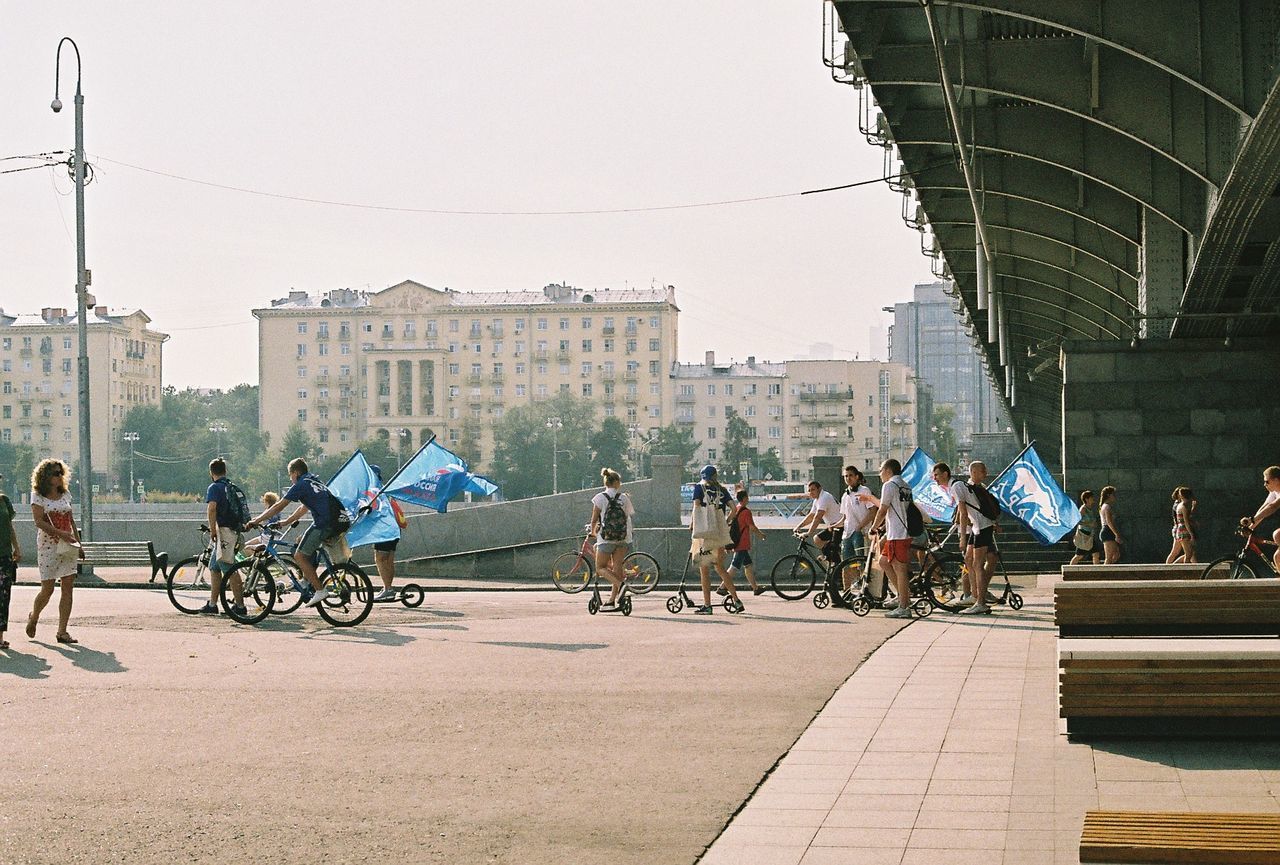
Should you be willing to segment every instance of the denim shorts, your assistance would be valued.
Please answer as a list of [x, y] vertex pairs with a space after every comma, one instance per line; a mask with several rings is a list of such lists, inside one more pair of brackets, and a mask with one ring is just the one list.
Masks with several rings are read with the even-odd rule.
[[595, 545], [595, 551], [599, 554], [610, 555], [619, 549], [625, 549], [630, 545], [624, 541], [612, 541], [598, 540]]
[[733, 569], [740, 570], [754, 563], [749, 551], [745, 550], [735, 551], [733, 555], [730, 567]]
[[854, 531], [842, 538], [841, 551], [842, 560], [854, 557], [862, 558], [866, 555], [864, 535], [861, 531]]

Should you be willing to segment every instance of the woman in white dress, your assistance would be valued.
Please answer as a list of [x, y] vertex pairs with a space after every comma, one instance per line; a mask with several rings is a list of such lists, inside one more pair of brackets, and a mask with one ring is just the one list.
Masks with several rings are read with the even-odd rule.
[[79, 543], [79, 534], [73, 518], [71, 500], [68, 490], [69, 471], [64, 463], [55, 459], [44, 459], [35, 469], [32, 476], [32, 511], [37, 531], [37, 560], [41, 583], [26, 629], [27, 637], [34, 639], [40, 615], [52, 596], [55, 582], [61, 581], [57, 642], [72, 644], [78, 642], [67, 631], [73, 600], [73, 588], [79, 559], [84, 555]]

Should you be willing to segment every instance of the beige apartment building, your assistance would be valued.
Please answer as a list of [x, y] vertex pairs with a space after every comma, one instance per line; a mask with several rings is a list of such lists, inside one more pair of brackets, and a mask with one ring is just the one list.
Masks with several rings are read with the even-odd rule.
[[[77, 316], [63, 308], [45, 308], [38, 314], [7, 314], [0, 310], [0, 441], [32, 446], [36, 460], [54, 456], [73, 466], [79, 457], [79, 420], [76, 364], [78, 355]], [[148, 328], [151, 320], [142, 310], [112, 310], [101, 304], [90, 309], [87, 325], [88, 353], [90, 359], [91, 453], [96, 483], [115, 484], [123, 420], [129, 409], [137, 405], [159, 403], [162, 387], [162, 348], [169, 335]]]
[[481, 468], [493, 455], [492, 424], [513, 407], [544, 401], [563, 390], [599, 403], [603, 414], [647, 430], [668, 424], [666, 389], [668, 371], [676, 359], [677, 313], [673, 288], [587, 290], [552, 284], [539, 291], [462, 292], [406, 281], [380, 291], [333, 290], [317, 295], [297, 290], [252, 312], [259, 321], [260, 416], [263, 428], [277, 443], [292, 424], [301, 423], [328, 453], [347, 451], [373, 435], [388, 439], [406, 456], [433, 434], [454, 448], [467, 441], [477, 447]]
[[675, 364], [672, 377], [675, 423], [690, 426], [695, 440], [701, 442], [698, 460], [715, 463], [719, 457], [730, 410], [745, 419], [751, 430], [750, 444], [763, 453], [776, 447], [790, 480], [808, 479], [813, 455], [838, 455], [847, 462], [873, 471], [884, 457], [906, 458], [917, 444], [917, 398], [915, 381], [908, 366], [875, 361], [807, 360], [762, 363], [749, 356], [745, 362], [717, 363], [713, 352], [707, 352], [704, 364]]

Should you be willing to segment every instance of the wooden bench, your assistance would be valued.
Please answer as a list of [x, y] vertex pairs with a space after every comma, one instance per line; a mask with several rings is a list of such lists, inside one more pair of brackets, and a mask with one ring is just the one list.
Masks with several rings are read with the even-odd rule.
[[1062, 637], [1224, 636], [1237, 635], [1280, 636], [1280, 579], [1260, 580], [1220, 580], [1188, 582], [1180, 580], [1088, 581], [1057, 584], [1054, 590], [1055, 621]]
[[1082, 564], [1061, 566], [1062, 580], [1070, 582], [1078, 581], [1101, 580], [1109, 581], [1150, 579], [1155, 580], [1199, 580], [1206, 564], [1128, 564], [1102, 565]]
[[150, 567], [152, 572], [149, 582], [155, 582], [157, 575], [164, 577], [168, 562], [168, 552], [156, 553], [151, 541], [128, 541], [126, 542], [82, 542], [84, 557], [81, 564], [97, 567]]
[[1208, 863], [1227, 865], [1274, 865], [1280, 861], [1280, 814], [1099, 811], [1087, 811], [1081, 837], [1079, 857], [1082, 863]]
[[1191, 639], [1111, 638], [1059, 639], [1060, 716], [1065, 719], [1068, 735], [1207, 738], [1222, 736], [1280, 739], [1280, 640], [1255, 638]]

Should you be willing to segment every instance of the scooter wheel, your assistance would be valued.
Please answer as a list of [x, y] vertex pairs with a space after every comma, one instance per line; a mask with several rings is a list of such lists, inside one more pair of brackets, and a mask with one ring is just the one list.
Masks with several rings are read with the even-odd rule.
[[402, 587], [400, 600], [404, 607], [409, 608], [415, 608], [420, 606], [424, 602], [425, 596], [424, 588], [416, 584], [410, 583]]
[[1019, 595], [1015, 593], [1011, 593], [1008, 603], [1013, 610], [1020, 610], [1023, 606], [1023, 598]]
[[589, 600], [587, 606], [589, 614], [594, 615], [598, 612], [600, 605], [598, 601], [594, 599]]
[[917, 616], [924, 617], [930, 615], [933, 610], [932, 604], [926, 598], [922, 598], [913, 603], [913, 609]]
[[734, 613], [736, 609], [732, 596], [726, 595], [723, 600], [722, 603], [723, 608], [730, 613]]
[[813, 605], [818, 609], [824, 609], [829, 605], [830, 601], [828, 594], [824, 591], [814, 595], [813, 600]]
[[678, 595], [669, 597], [666, 602], [666, 606], [669, 612], [673, 614], [679, 613], [683, 607], [683, 603]]
[[620, 603], [620, 608], [624, 616], [630, 616], [633, 608], [631, 596], [625, 594]]
[[869, 612], [871, 607], [869, 602], [865, 597], [859, 596], [851, 601], [851, 608], [853, 613], [859, 617], [865, 617]]

